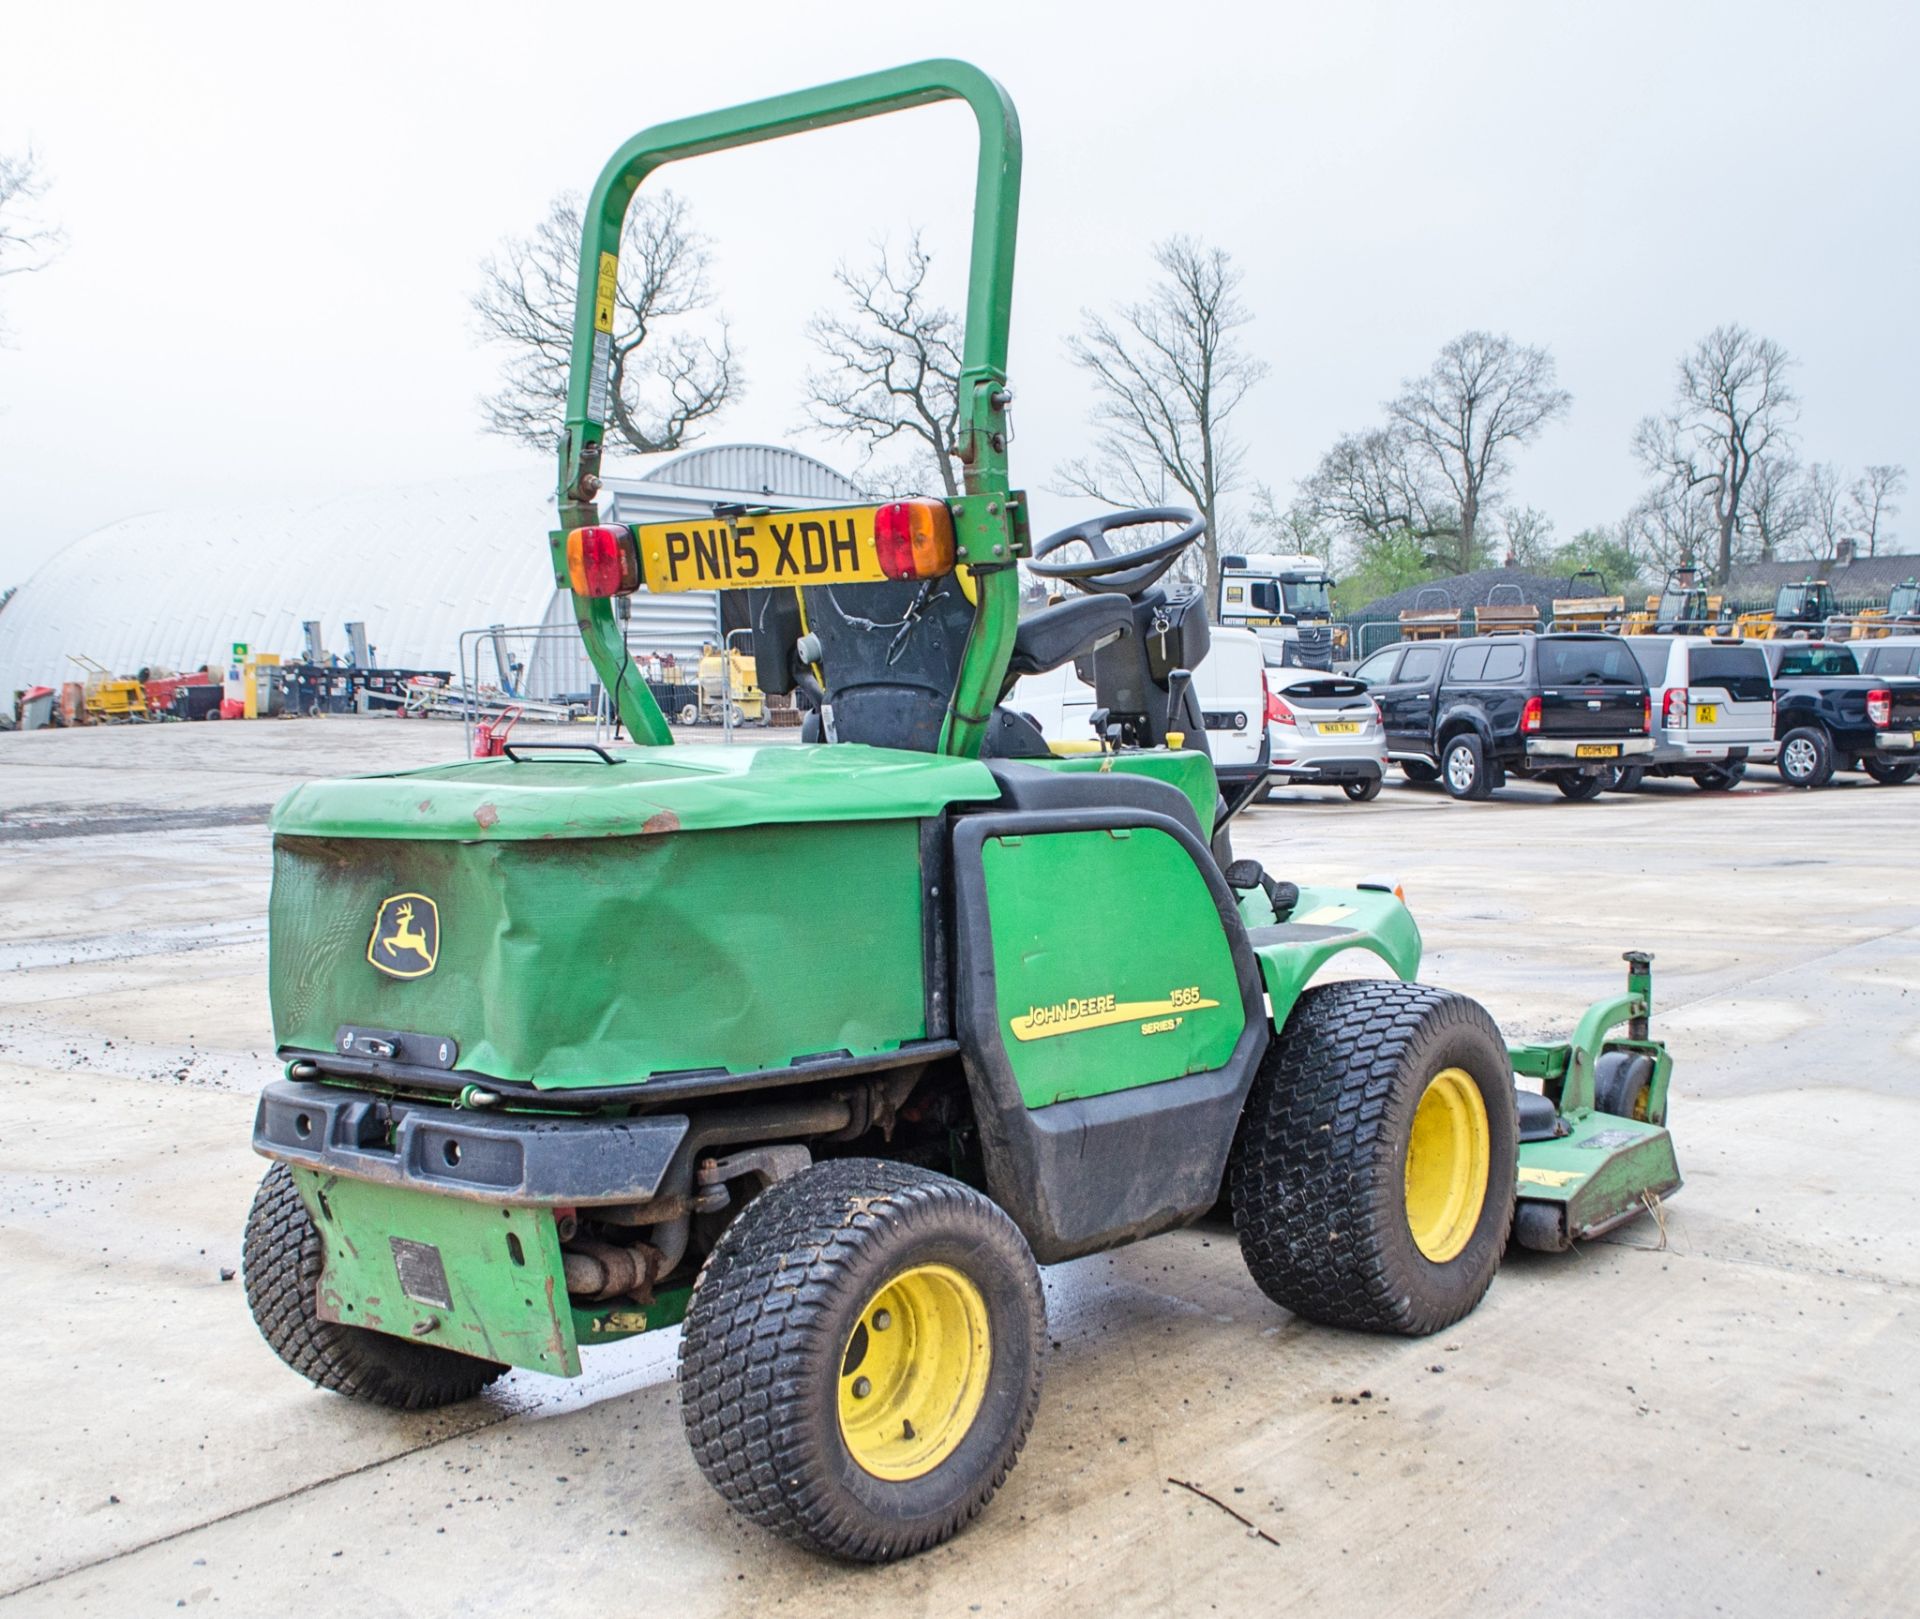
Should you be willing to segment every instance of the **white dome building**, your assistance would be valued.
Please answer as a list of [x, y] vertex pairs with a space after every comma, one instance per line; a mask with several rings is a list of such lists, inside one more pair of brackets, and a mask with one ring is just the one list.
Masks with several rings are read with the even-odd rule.
[[[81, 678], [69, 654], [88, 656], [116, 674], [224, 665], [233, 642], [292, 659], [305, 648], [304, 623], [318, 620], [329, 652], [346, 651], [346, 623], [363, 623], [379, 667], [457, 670], [462, 631], [550, 623], [565, 629], [536, 650], [528, 684], [534, 694], [585, 689], [591, 674], [573, 632], [569, 600], [553, 587], [546, 538], [556, 520], [553, 498], [544, 475], [510, 473], [355, 494], [315, 505], [152, 513], [116, 522], [76, 540], [32, 573], [0, 614], [0, 703], [22, 688]], [[860, 501], [858, 487], [825, 464], [789, 449], [762, 445], [725, 445], [695, 450], [637, 472], [608, 471], [601, 506], [607, 518], [630, 523], [709, 513], [716, 503], [831, 505]], [[690, 652], [719, 637], [719, 600], [711, 593], [635, 598], [630, 638], [636, 649]]]

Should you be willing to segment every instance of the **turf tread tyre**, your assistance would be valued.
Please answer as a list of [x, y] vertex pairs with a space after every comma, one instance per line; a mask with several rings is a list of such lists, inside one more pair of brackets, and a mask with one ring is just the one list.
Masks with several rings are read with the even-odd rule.
[[[1306, 990], [1263, 1061], [1250, 1093], [1234, 1155], [1232, 1204], [1243, 1256], [1257, 1285], [1276, 1303], [1311, 1320], [1352, 1329], [1417, 1336], [1439, 1331], [1470, 1313], [1490, 1285], [1509, 1237], [1519, 1136], [1510, 1065], [1499, 1029], [1477, 1002], [1433, 987], [1389, 981], [1338, 981]], [[1491, 1136], [1487, 1196], [1472, 1235], [1459, 1255], [1444, 1264], [1430, 1263], [1415, 1245], [1407, 1223], [1404, 1186], [1406, 1144], [1414, 1108], [1431, 1074], [1447, 1064], [1467, 1068], [1481, 1092]]]
[[[821, 1164], [762, 1192], [728, 1227], [700, 1272], [686, 1319], [679, 1359], [683, 1424], [697, 1463], [720, 1496], [751, 1521], [817, 1552], [851, 1561], [885, 1562], [915, 1554], [952, 1537], [982, 1512], [1014, 1466], [1037, 1411], [1046, 1325], [1038, 1272], [1024, 1238], [1004, 1211], [983, 1194], [934, 1171], [877, 1159], [840, 1159]], [[846, 1452], [831, 1397], [849, 1329], [883, 1278], [930, 1252], [959, 1264], [987, 1297], [993, 1361], [983, 1408], [959, 1446], [930, 1475], [891, 1487], [863, 1472]]]
[[508, 1370], [502, 1364], [352, 1326], [321, 1320], [316, 1307], [324, 1256], [322, 1239], [285, 1164], [271, 1165], [254, 1199], [246, 1224], [242, 1266], [247, 1303], [263, 1338], [285, 1363], [320, 1388], [382, 1406], [412, 1410], [431, 1409], [470, 1399]]
[[1382, 778], [1377, 776], [1346, 781], [1342, 785], [1344, 794], [1349, 801], [1357, 803], [1370, 802], [1378, 798], [1382, 790]]
[[1440, 774], [1438, 766], [1418, 760], [1409, 759], [1398, 762], [1398, 766], [1407, 781], [1414, 784], [1429, 785], [1438, 781]]
[[1920, 763], [1907, 761], [1891, 762], [1875, 759], [1863, 760], [1862, 768], [1877, 784], [1892, 786], [1902, 785], [1912, 780], [1920, 771]]

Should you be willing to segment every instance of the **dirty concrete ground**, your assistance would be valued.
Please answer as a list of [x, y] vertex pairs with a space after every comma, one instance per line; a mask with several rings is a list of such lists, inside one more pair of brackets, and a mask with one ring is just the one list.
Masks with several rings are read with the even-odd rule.
[[242, 1222], [261, 1166], [247, 1148], [254, 1087], [273, 1071], [264, 989], [267, 806], [297, 779], [454, 757], [453, 727], [346, 719], [0, 736], [0, 1210], [9, 1316], [0, 1612], [127, 1616], [215, 1607], [228, 1613], [485, 1614], [529, 1611], [815, 1614], [1476, 1613], [1911, 1613], [1919, 1566], [1920, 1193], [1909, 1148], [1920, 1126], [1920, 786], [1789, 794], [1765, 771], [1728, 799], [1669, 784], [1583, 806], [1523, 785], [1484, 806], [1397, 784], [1370, 806], [1303, 789], [1247, 814], [1237, 843], [1286, 878], [1400, 877], [1430, 943], [1426, 978], [1479, 996], [1513, 1037], [1550, 1037], [1621, 980], [1621, 948], [1656, 951], [1658, 1023], [1678, 1053], [1673, 1119], [1687, 1185], [1664, 1213], [1568, 1257], [1515, 1256], [1476, 1315], [1436, 1339], [1393, 1342], [1314, 1328], [1267, 1304], [1246, 1278], [1230, 1233], [1202, 1227], [1054, 1269], [1047, 1278], [1052, 1346], [1041, 1413], [1021, 1464], [979, 1524], [945, 1549], [879, 1572], [821, 1564], [733, 1518], [699, 1478], [679, 1432], [672, 1333], [597, 1350], [579, 1385], [516, 1373], [471, 1407], [416, 1417], [359, 1408], [300, 1383], [258, 1341], [236, 1279]]

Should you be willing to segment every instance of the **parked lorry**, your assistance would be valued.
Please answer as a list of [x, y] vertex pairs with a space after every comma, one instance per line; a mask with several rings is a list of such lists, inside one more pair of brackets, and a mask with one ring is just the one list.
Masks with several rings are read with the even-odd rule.
[[1345, 653], [1344, 630], [1333, 623], [1332, 598], [1333, 579], [1321, 559], [1307, 554], [1229, 554], [1222, 557], [1217, 615], [1220, 626], [1253, 628], [1267, 647], [1267, 663], [1327, 670]]
[[1441, 781], [1453, 798], [1485, 799], [1510, 777], [1550, 781], [1567, 799], [1594, 799], [1604, 790], [1612, 770], [1651, 755], [1648, 683], [1623, 640], [1607, 634], [1549, 633], [1396, 644], [1369, 657], [1353, 671], [1381, 705], [1390, 755], [1412, 782]]
[[1900, 675], [1862, 674], [1852, 645], [1790, 639], [1762, 643], [1776, 690], [1777, 768], [1784, 783], [1807, 790], [1828, 785], [1837, 769], [1862, 769], [1881, 784], [1899, 785], [1920, 774], [1920, 752], [1916, 752], [1916, 732], [1920, 732], [1920, 679]]

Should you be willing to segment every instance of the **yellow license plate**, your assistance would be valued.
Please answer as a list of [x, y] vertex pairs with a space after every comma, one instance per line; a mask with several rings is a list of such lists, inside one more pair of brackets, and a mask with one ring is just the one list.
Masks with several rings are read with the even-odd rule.
[[1318, 724], [1319, 733], [1325, 735], [1348, 734], [1357, 734], [1361, 728], [1357, 722], [1331, 722]]
[[1576, 744], [1575, 756], [1579, 758], [1611, 758], [1620, 756], [1620, 747], [1616, 744]]
[[1717, 722], [1718, 712], [1718, 704], [1697, 704], [1695, 708], [1695, 718], [1697, 724], [1712, 724]]
[[887, 577], [878, 563], [873, 526], [877, 506], [754, 515], [729, 521], [712, 519], [643, 525], [635, 529], [646, 589], [654, 593], [882, 581]]

